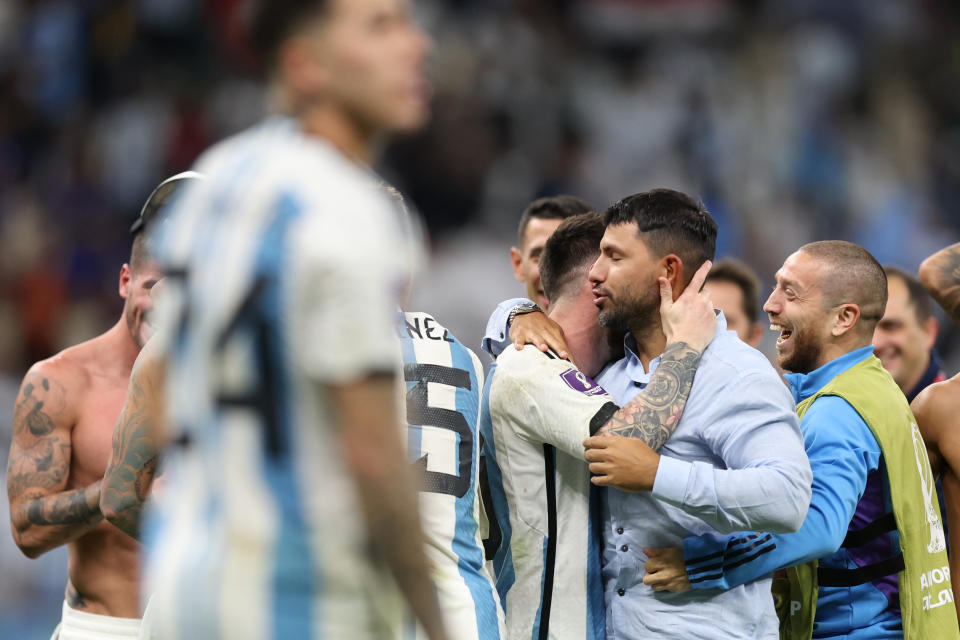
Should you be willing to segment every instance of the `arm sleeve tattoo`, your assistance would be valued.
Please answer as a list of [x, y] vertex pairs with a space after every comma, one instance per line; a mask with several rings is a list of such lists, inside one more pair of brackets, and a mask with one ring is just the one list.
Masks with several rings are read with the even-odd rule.
[[599, 431], [598, 435], [609, 434], [640, 439], [657, 452], [672, 434], [680, 420], [691, 389], [701, 353], [681, 341], [667, 345], [660, 363], [646, 388], [636, 397], [614, 413]]
[[103, 481], [100, 503], [103, 512], [107, 520], [132, 537], [139, 539], [140, 525], [144, 503], [148, 497], [157, 466], [158, 456], [158, 446], [151, 423], [155, 418], [150, 409], [150, 398], [151, 388], [139, 379], [139, 372], [135, 371], [131, 379], [126, 403], [114, 431], [111, 457]]
[[14, 410], [14, 430], [7, 470], [7, 485], [14, 539], [23, 552], [32, 557], [77, 538], [93, 528], [102, 518], [99, 508], [100, 482], [81, 488], [66, 490], [72, 452], [71, 425], [67, 409], [67, 391], [63, 385], [45, 372], [31, 371], [25, 379]]

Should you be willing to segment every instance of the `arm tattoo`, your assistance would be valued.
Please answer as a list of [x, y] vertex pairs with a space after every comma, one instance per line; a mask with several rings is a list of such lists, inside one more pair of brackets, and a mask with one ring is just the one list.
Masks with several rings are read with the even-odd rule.
[[158, 446], [152, 434], [152, 422], [154, 418], [149, 409], [148, 393], [137, 379], [135, 374], [131, 380], [127, 401], [114, 432], [112, 452], [109, 465], [104, 477], [101, 502], [110, 522], [135, 539], [139, 539], [140, 527], [143, 505], [149, 494], [158, 461]]
[[960, 242], [942, 250], [930, 258], [928, 276], [924, 282], [931, 294], [955, 322], [960, 322]]
[[691, 389], [701, 353], [681, 341], [667, 346], [660, 363], [646, 388], [636, 397], [617, 411], [597, 433], [623, 436], [641, 439], [655, 451], [659, 450], [674, 431], [680, 420]]
[[99, 508], [99, 482], [87, 487], [66, 491], [72, 453], [68, 423], [66, 390], [57, 380], [32, 372], [27, 376], [14, 410], [14, 433], [8, 462], [7, 485], [15, 540], [28, 555], [38, 554], [83, 535], [101, 520]]

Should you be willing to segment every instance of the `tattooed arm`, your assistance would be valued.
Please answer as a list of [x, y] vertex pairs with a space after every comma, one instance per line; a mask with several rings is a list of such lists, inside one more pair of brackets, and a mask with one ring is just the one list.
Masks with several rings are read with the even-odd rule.
[[637, 396], [612, 415], [610, 419], [598, 430], [596, 435], [615, 435], [640, 439], [655, 451], [659, 450], [674, 431], [681, 417], [692, 386], [695, 374], [701, 355], [700, 351], [683, 342], [675, 342], [668, 345], [662, 356], [661, 362], [645, 389]]
[[654, 451], [658, 451], [674, 431], [681, 417], [689, 395], [701, 355], [714, 337], [717, 320], [709, 295], [700, 291], [712, 264], [708, 260], [697, 271], [683, 292], [674, 300], [670, 281], [660, 278], [661, 310], [661, 322], [667, 344], [656, 371], [643, 391], [614, 414], [598, 431], [596, 435], [614, 435], [640, 439]]
[[960, 243], [956, 243], [943, 249], [924, 260], [919, 269], [919, 278], [927, 290], [954, 321], [960, 323]]
[[68, 395], [82, 393], [81, 376], [62, 363], [44, 361], [33, 366], [24, 379], [14, 410], [13, 433], [7, 472], [7, 485], [11, 516], [11, 528], [15, 542], [25, 555], [32, 558], [81, 536], [95, 527], [103, 519], [99, 507], [100, 482], [67, 491], [72, 449], [71, 432], [74, 422]]
[[125, 404], [114, 431], [111, 458], [102, 482], [99, 506], [107, 520], [135, 539], [139, 539], [143, 505], [150, 491], [156, 470], [160, 445], [163, 402], [163, 360], [153, 340], [143, 348], [133, 367]]

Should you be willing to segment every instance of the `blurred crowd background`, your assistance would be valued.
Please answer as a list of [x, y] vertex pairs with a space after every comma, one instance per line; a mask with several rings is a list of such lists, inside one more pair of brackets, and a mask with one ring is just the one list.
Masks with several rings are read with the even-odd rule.
[[[624, 195], [655, 187], [672, 187], [701, 197], [720, 225], [718, 255], [739, 257], [755, 268], [766, 286], [785, 256], [807, 241], [831, 238], [857, 241], [887, 263], [915, 272], [923, 257], [960, 238], [960, 3], [944, 0], [416, 0], [417, 15], [433, 39], [434, 120], [423, 133], [391, 143], [379, 171], [406, 194], [427, 227], [430, 259], [416, 286], [412, 308], [432, 313], [466, 343], [477, 348], [487, 316], [497, 301], [523, 293], [510, 271], [508, 253], [522, 208], [535, 197], [565, 192], [581, 195], [601, 210]], [[189, 167], [203, 148], [259, 119], [265, 106], [265, 89], [243, 38], [240, 0], [0, 0], [0, 465], [5, 469], [13, 400], [28, 364], [107, 329], [119, 318], [118, 273], [129, 252], [128, 227], [159, 180]], [[0, 533], [0, 638], [47, 638], [58, 617], [67, 564], [63, 548], [31, 562], [18, 553], [8, 533]], [[944, 321], [939, 345], [949, 375], [960, 369], [960, 339]]]

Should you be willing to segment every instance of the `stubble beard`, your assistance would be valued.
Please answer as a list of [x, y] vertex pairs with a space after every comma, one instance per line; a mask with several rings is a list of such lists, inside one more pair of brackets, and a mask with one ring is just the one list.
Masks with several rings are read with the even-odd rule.
[[822, 346], [807, 328], [799, 331], [795, 329], [792, 338], [794, 342], [793, 352], [786, 358], [778, 357], [778, 362], [784, 370], [794, 373], [806, 374], [816, 369], [820, 360]]
[[620, 302], [611, 301], [614, 305], [607, 311], [601, 310], [598, 316], [598, 322], [601, 327], [610, 329], [612, 334], [623, 334], [627, 332], [644, 331], [659, 325], [659, 310], [660, 306], [659, 291], [655, 291], [655, 295], [646, 294]]

